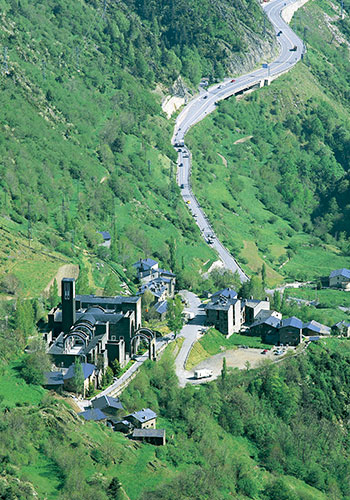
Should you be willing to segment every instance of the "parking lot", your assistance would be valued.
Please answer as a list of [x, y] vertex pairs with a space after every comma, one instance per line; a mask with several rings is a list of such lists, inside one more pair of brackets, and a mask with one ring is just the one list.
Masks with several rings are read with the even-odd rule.
[[227, 368], [228, 367], [243, 369], [247, 368], [247, 361], [249, 364], [250, 368], [255, 368], [262, 362], [267, 359], [275, 361], [279, 358], [274, 353], [272, 349], [265, 354], [262, 354], [263, 350], [262, 349], [250, 348], [245, 349], [241, 348], [236, 349], [231, 349], [213, 356], [203, 361], [194, 367], [193, 371], [199, 369], [207, 368], [208, 369], [213, 370], [213, 376], [207, 380], [212, 380], [216, 378], [220, 375], [223, 363], [223, 359], [225, 356]]

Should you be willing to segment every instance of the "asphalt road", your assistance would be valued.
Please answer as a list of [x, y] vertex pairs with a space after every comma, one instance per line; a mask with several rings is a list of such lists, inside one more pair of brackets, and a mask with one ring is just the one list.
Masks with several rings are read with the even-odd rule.
[[[304, 51], [304, 45], [302, 41], [281, 18], [281, 12], [285, 6], [295, 3], [295, 0], [275, 0], [262, 6], [275, 30], [277, 39], [280, 45], [280, 51], [276, 60], [270, 63], [267, 68], [262, 68], [239, 77], [234, 80], [227, 79], [220, 84], [214, 85], [191, 100], [179, 115], [176, 121], [172, 142], [178, 153], [177, 182], [181, 189], [181, 194], [201, 231], [203, 237], [217, 252], [227, 268], [233, 272], [238, 272], [242, 282], [247, 280], [248, 278], [235, 259], [217, 238], [210, 224], [192, 191], [190, 182], [191, 170], [191, 154], [184, 142], [186, 132], [195, 124], [196, 124], [217, 108], [215, 103], [255, 85], [261, 85], [267, 79], [275, 78], [279, 75], [291, 69], [301, 58]], [[175, 146], [175, 144], [183, 144], [183, 146]]]

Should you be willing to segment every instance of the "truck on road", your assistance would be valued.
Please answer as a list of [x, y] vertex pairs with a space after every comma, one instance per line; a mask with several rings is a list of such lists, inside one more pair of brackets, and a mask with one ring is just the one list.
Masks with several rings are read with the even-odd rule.
[[208, 378], [212, 376], [213, 375], [213, 371], [208, 369], [200, 369], [194, 371], [194, 377], [197, 379]]

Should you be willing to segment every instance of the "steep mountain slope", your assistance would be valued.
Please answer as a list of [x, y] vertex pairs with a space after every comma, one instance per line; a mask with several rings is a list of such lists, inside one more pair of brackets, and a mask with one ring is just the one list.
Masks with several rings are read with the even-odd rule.
[[[113, 235], [112, 259], [125, 265], [144, 254], [160, 258], [164, 265], [171, 265], [169, 248], [172, 238], [176, 241], [176, 255], [179, 263], [184, 256], [186, 267], [198, 270], [203, 263], [215, 257], [212, 251], [200, 240], [198, 231], [180, 201], [175, 183], [174, 152], [170, 144], [171, 126], [161, 111], [161, 99], [168, 86], [181, 74], [189, 85], [197, 84], [202, 75], [214, 78], [238, 69], [240, 63], [254, 65], [265, 52], [270, 54], [274, 49], [274, 40], [269, 29], [262, 42], [262, 12], [255, 2], [243, 0], [235, 8], [226, 1], [205, 4], [153, 2], [147, 3], [86, 1], [77, 3], [60, 1], [37, 2], [0, 0], [1, 18], [0, 43], [3, 53], [1, 78], [0, 155], [1, 215], [16, 222], [20, 231], [65, 254], [71, 258], [83, 248], [96, 253], [100, 240], [95, 230], [109, 230]], [[246, 19], [242, 13], [247, 7], [252, 14]], [[196, 27], [192, 30], [183, 28], [190, 22]], [[258, 27], [251, 43], [250, 34]]]
[[[348, 133], [350, 110], [346, 96], [349, 91], [349, 46], [345, 36], [332, 38], [332, 29], [340, 33], [339, 9], [326, 7], [333, 17], [325, 13], [322, 3], [309, 2], [296, 17], [293, 26], [303, 36], [307, 37], [308, 51], [302, 63], [266, 88], [236, 101], [232, 99], [219, 105], [218, 110], [190, 132], [188, 139], [193, 155], [194, 189], [220, 236], [247, 269], [248, 273], [260, 272], [263, 262], [267, 265], [268, 277], [271, 284], [279, 282], [284, 277], [303, 280], [327, 275], [335, 267], [349, 267], [349, 234], [338, 232], [346, 230], [346, 200], [349, 196], [348, 177]], [[208, 134], [214, 140], [208, 142]], [[329, 40], [325, 47], [324, 40]]]

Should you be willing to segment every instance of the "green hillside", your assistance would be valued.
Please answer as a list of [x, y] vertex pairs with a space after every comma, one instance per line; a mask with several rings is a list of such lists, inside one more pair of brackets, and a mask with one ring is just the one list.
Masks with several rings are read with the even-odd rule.
[[0, 383], [1, 407], [4, 412], [0, 428], [0, 453], [2, 468], [0, 487], [2, 498], [47, 499], [73, 500], [82, 498], [104, 500], [112, 499], [155, 500], [165, 499], [194, 500], [212, 499], [305, 500], [348, 499], [350, 495], [348, 476], [350, 470], [348, 432], [349, 410], [348, 406], [350, 369], [348, 340], [336, 341], [310, 347], [306, 353], [277, 365], [265, 364], [256, 370], [226, 372], [218, 381], [196, 387], [178, 388], [173, 366], [172, 345], [158, 363], [147, 362], [121, 398], [127, 411], [149, 406], [158, 413], [157, 428], [166, 428], [167, 446], [161, 447], [137, 443], [103, 425], [92, 422], [83, 423], [69, 404], [36, 386], [24, 384], [16, 369], [19, 364], [13, 363], [1, 372]]
[[347, 210], [349, 195], [348, 171], [349, 167], [348, 134], [350, 111], [348, 96], [350, 89], [349, 37], [341, 32], [349, 20], [339, 21], [340, 8], [327, 6], [327, 12], [333, 17], [326, 22], [322, 2], [309, 1], [291, 24], [302, 36], [307, 33], [307, 56], [293, 70], [259, 91], [238, 100], [232, 98], [219, 104], [217, 111], [191, 130], [187, 138], [193, 154], [193, 187], [220, 237], [238, 258], [249, 274], [259, 272], [264, 261], [267, 267], [267, 279], [273, 285], [286, 278], [306, 280], [328, 275], [332, 269], [350, 266], [350, 246]]
[[[225, 0], [214, 5], [209, 1], [199, 4], [193, 1], [173, 4], [162, 0], [147, 3], [95, 1], [78, 2], [56, 1], [0, 0], [1, 23], [0, 42], [2, 57], [0, 91], [0, 217], [11, 221], [15, 232], [32, 238], [51, 250], [55, 250], [72, 260], [84, 250], [128, 267], [140, 256], [148, 255], [160, 259], [164, 266], [170, 266], [170, 242], [176, 241], [175, 255], [188, 271], [196, 271], [215, 255], [200, 239], [198, 230], [181, 201], [175, 181], [175, 153], [170, 143], [173, 122], [166, 119], [161, 109], [161, 101], [179, 75], [190, 90], [204, 75], [214, 79], [236, 70], [247, 55], [256, 52], [250, 59], [258, 63], [264, 52], [273, 53], [276, 44], [269, 28], [263, 41], [262, 12], [254, 0], [241, 0], [235, 7]], [[97, 246], [102, 241], [96, 231], [109, 230], [114, 242], [110, 253]], [[242, 14], [246, 8], [252, 13], [248, 18]], [[183, 28], [191, 20], [191, 29]]]

